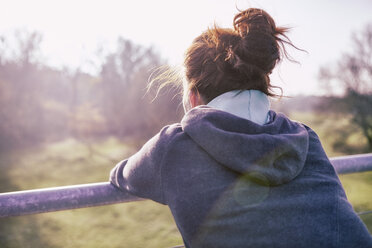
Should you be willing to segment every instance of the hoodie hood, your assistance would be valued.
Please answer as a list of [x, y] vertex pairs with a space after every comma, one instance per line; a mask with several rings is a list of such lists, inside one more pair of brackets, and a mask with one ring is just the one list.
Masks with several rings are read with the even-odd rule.
[[275, 186], [286, 183], [294, 179], [303, 169], [307, 155], [309, 139], [307, 130], [302, 124], [289, 120], [286, 116], [269, 111], [270, 121], [264, 125], [259, 125], [251, 121], [223, 111], [211, 108], [207, 106], [199, 106], [189, 111], [184, 117], [181, 122], [184, 132], [213, 158], [219, 163], [243, 176], [247, 176], [262, 184]]
[[218, 96], [206, 105], [235, 115], [245, 119], [251, 120], [251, 121], [261, 125], [266, 124], [269, 120], [269, 113], [270, 103], [267, 95], [260, 91], [256, 90], [234, 90], [222, 94]]

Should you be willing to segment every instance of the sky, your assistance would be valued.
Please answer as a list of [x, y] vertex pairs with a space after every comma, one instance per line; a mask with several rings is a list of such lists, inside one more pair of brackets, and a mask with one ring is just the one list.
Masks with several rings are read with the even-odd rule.
[[275, 69], [271, 77], [272, 84], [282, 87], [285, 95], [312, 94], [322, 94], [322, 87], [318, 82], [317, 77], [320, 66], [333, 66], [341, 57], [342, 53], [352, 51], [351, 34], [362, 30], [367, 23], [372, 23], [372, 0], [366, 0], [258, 0], [119, 0], [66, 0], [62, 1], [50, 0], [0, 0], [0, 35], [9, 35], [16, 30], [22, 29], [30, 31], [37, 31], [43, 35], [41, 46], [42, 60], [52, 66], [74, 68], [80, 66], [84, 71], [93, 72], [98, 68], [95, 59], [99, 47], [105, 52], [113, 50], [118, 37], [122, 37], [144, 46], [152, 46], [172, 65], [182, 65], [184, 53], [195, 37], [215, 23], [222, 27], [231, 28], [233, 17], [237, 12], [237, 8], [244, 9], [251, 7], [261, 8], [267, 11], [274, 19], [278, 26], [286, 26], [293, 27], [288, 35], [295, 45], [307, 51], [307, 53], [289, 49], [290, 54], [299, 62], [298, 64], [284, 61]]

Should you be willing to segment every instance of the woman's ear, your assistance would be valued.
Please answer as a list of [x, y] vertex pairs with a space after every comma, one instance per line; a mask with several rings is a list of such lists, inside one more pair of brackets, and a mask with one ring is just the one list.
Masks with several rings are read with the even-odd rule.
[[198, 91], [194, 91], [192, 89], [189, 93], [189, 101], [192, 108], [197, 107], [195, 106], [203, 105], [204, 103], [204, 102]]

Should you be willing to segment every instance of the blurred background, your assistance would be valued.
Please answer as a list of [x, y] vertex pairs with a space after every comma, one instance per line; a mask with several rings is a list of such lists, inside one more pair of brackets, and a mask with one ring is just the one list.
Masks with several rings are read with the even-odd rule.
[[[293, 27], [289, 35], [295, 45], [308, 52], [301, 52], [289, 48], [289, 53], [298, 63], [283, 61], [272, 74], [272, 83], [283, 88], [285, 97], [272, 100], [272, 108], [308, 125], [317, 132], [328, 155], [335, 156], [372, 152], [372, 21], [370, 0], [332, 1], [259, 0], [253, 1], [192, 0], [184, 1], [165, 0], [115, 1], [84, 1], [0, 0], [0, 192], [5, 192], [38, 188], [107, 181], [110, 169], [119, 161], [129, 156], [139, 149], [146, 140], [156, 134], [164, 125], [180, 121], [183, 115], [179, 86], [168, 86], [157, 95], [156, 88], [147, 91], [146, 85], [166, 68], [172, 68], [175, 75], [182, 70], [183, 54], [194, 38], [215, 23], [223, 27], [231, 27], [236, 10], [251, 7], [263, 8], [271, 14], [278, 25]], [[60, 212], [0, 219], [0, 247], [169, 247], [183, 243], [167, 207], [146, 201]], [[348, 197], [356, 211], [372, 210], [372, 172], [340, 176]], [[372, 214], [361, 216], [372, 233]]]

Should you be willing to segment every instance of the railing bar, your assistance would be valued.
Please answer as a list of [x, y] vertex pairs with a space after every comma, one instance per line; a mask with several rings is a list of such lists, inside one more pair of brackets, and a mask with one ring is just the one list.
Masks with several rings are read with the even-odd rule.
[[[144, 200], [140, 198], [132, 195], [128, 192], [119, 190], [108, 182], [98, 183], [51, 188], [4, 193], [0, 193], [0, 217], [16, 216], [39, 213], [81, 208], [127, 202]], [[372, 153], [364, 154], [347, 156], [332, 158], [330, 160], [335, 169], [338, 174], [343, 174], [367, 171], [372, 171]], [[372, 211], [365, 211], [358, 214], [362, 215], [371, 213]]]
[[359, 212], [356, 214], [360, 215], [364, 215], [371, 214], [372, 212], [372, 210], [367, 211]]
[[364, 154], [352, 155], [330, 158], [330, 161], [338, 174], [345, 174], [361, 172], [368, 171], [372, 171], [372, 153], [367, 153], [369, 154]]
[[20, 191], [0, 194], [0, 217], [16, 216], [49, 212], [72, 209], [89, 207], [136, 201], [143, 200], [126, 192], [119, 190], [108, 182], [100, 183], [78, 185], [63, 187], [48, 188], [44, 189]]

